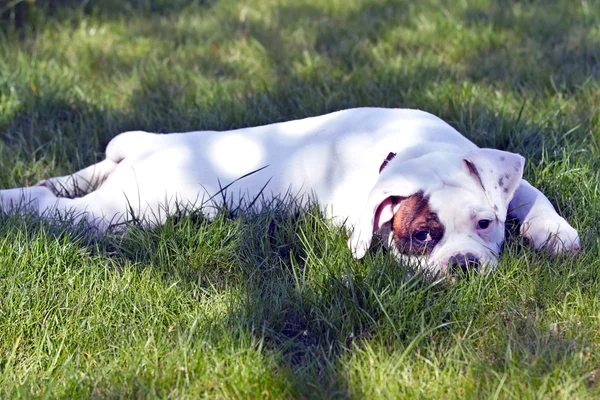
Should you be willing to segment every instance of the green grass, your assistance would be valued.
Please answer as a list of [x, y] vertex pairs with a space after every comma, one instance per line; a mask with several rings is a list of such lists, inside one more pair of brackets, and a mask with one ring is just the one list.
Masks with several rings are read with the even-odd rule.
[[284, 209], [232, 219], [224, 215], [209, 223], [197, 215], [174, 220], [151, 232], [131, 227], [126, 235], [113, 234], [93, 241], [83, 231], [25, 217], [0, 217], [0, 397], [343, 398], [597, 398], [600, 394], [600, 201], [600, 14], [595, 0], [567, 1], [404, 0], [120, 1], [39, 0], [18, 3], [0, 15], [0, 188], [23, 186], [53, 175], [67, 173], [100, 159], [106, 142], [123, 130], [136, 129], [164, 132], [205, 129], [229, 129], [315, 115], [355, 106], [416, 107], [437, 114], [479, 144], [519, 152], [528, 158], [525, 177], [547, 194], [560, 212], [579, 229], [585, 249], [578, 258], [553, 258], [526, 248], [519, 237], [510, 234], [498, 268], [491, 276], [472, 276], [455, 282], [428, 282], [377, 248], [362, 261], [351, 259], [343, 230], [329, 227], [315, 208], [295, 216]]

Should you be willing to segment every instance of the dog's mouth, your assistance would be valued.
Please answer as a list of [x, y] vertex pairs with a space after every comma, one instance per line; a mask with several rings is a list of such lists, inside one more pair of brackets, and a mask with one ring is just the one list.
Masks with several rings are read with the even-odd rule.
[[484, 273], [492, 270], [497, 266], [499, 254], [488, 249], [471, 249], [463, 251], [446, 252], [444, 249], [439, 249], [439, 242], [432, 237], [432, 240], [428, 240], [427, 235], [431, 236], [431, 233], [420, 232], [420, 237], [407, 243], [400, 240], [391, 229], [387, 223], [380, 233], [383, 244], [394, 257], [405, 264], [436, 275], [446, 275], [451, 276], [464, 274], [473, 272]]

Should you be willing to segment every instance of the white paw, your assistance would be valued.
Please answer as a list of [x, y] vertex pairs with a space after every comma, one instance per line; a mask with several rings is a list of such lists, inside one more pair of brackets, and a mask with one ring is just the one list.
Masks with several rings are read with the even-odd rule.
[[569, 252], [575, 255], [579, 253], [581, 249], [580, 241], [578, 233], [564, 218], [555, 213], [547, 213], [534, 216], [523, 223], [521, 230], [524, 237], [532, 243], [535, 249], [543, 248], [554, 254], [560, 254], [565, 252]]

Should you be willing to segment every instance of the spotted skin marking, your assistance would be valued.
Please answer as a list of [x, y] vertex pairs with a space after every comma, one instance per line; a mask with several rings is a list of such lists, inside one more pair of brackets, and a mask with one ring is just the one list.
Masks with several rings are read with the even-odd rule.
[[518, 163], [517, 163], [513, 165], [513, 167], [515, 171], [516, 172], [518, 173], [521, 167], [522, 166]]

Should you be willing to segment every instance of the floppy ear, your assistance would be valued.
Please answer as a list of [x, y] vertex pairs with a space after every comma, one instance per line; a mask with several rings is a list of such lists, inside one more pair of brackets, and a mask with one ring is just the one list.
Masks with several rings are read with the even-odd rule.
[[378, 230], [387, 222], [391, 220], [398, 209], [402, 200], [422, 190], [421, 183], [427, 181], [423, 174], [411, 170], [411, 168], [403, 168], [402, 163], [399, 169], [397, 164], [394, 169], [391, 165], [383, 171], [378, 182], [373, 188], [370, 193], [364, 210], [359, 219], [356, 223], [353, 231], [348, 241], [348, 245], [354, 257], [358, 259], [362, 258], [366, 254], [371, 243], [374, 231]]
[[501, 220], [505, 219], [508, 206], [521, 182], [525, 161], [523, 156], [513, 153], [492, 149], [478, 149], [470, 152], [464, 157], [464, 161], [471, 175], [475, 179], [480, 183], [483, 188], [488, 200]]

